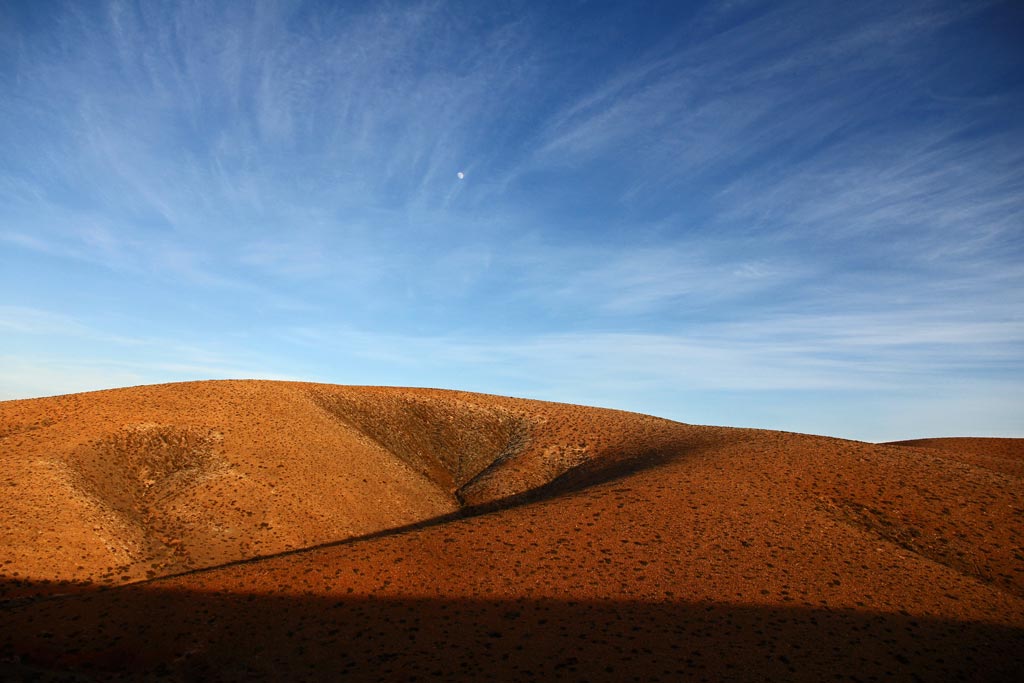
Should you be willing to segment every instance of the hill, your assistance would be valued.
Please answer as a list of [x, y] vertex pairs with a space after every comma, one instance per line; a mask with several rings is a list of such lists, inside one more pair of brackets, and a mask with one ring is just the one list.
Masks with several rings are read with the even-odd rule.
[[621, 462], [681, 450], [696, 430], [669, 421], [616, 411], [437, 390], [331, 386], [296, 383], [223, 381], [163, 385], [0, 403], [0, 466], [9, 501], [0, 511], [0, 529], [5, 559], [0, 576], [53, 582], [113, 585], [358, 537], [425, 521], [532, 491], [573, 470], [577, 476]]
[[178, 679], [436, 678], [526, 680], [824, 679], [840, 676], [984, 680], [1009, 679], [1024, 666], [1024, 547], [1017, 440], [879, 445], [790, 433], [687, 425], [631, 413], [448, 391], [262, 382], [173, 384], [0, 404], [0, 445], [9, 497], [0, 525], [6, 582], [0, 660], [12, 676], [159, 677]]

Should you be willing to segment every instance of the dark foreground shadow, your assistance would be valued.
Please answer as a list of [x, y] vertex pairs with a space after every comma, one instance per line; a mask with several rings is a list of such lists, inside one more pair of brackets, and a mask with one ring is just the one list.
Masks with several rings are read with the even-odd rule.
[[127, 680], [232, 681], [264, 680], [408, 681], [526, 681], [831, 680], [1017, 681], [1024, 670], [1024, 630], [992, 625], [925, 619], [903, 615], [793, 608], [662, 602], [344, 598], [309, 595], [247, 595], [169, 591], [150, 584], [0, 606], [0, 680], [92, 681]]

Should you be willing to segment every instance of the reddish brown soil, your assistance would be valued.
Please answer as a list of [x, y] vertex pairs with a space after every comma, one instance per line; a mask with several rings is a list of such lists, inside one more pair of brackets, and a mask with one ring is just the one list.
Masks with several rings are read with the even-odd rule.
[[[692, 426], [621, 412], [454, 392], [259, 382], [219, 382], [158, 386], [0, 404], [0, 456], [10, 505], [0, 514], [7, 601], [0, 609], [0, 674], [21, 678], [235, 680], [282, 679], [720, 680], [838, 679], [1013, 680], [1024, 666], [1024, 514], [1020, 473], [990, 463], [1020, 449], [1017, 440], [990, 440], [943, 451], [926, 444], [878, 445], [781, 432]], [[146, 573], [183, 571], [187, 573], [137, 582]]]
[[892, 442], [892, 445], [927, 449], [942, 457], [957, 460], [971, 465], [983, 467], [1019, 478], [1024, 477], [1024, 439], [952, 437], [954, 438], [943, 438], [922, 439]]

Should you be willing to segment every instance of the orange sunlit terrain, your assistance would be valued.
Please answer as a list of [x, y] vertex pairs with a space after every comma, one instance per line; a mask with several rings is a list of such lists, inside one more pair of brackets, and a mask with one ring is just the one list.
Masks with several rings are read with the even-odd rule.
[[166, 677], [171, 680], [332, 679], [668, 680], [708, 678], [828, 680], [842, 676], [985, 680], [1009, 677], [1024, 664], [1024, 512], [1020, 496], [1024, 441], [1004, 439], [943, 439], [880, 445], [773, 431], [689, 425], [626, 412], [451, 391], [252, 381], [216, 381], [152, 386], [0, 403], [0, 611], [0, 672], [15, 679], [104, 680]]

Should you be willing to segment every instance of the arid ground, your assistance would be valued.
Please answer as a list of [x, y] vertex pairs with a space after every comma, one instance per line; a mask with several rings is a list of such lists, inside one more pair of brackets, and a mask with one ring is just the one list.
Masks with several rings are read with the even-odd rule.
[[932, 439], [882, 445], [764, 430], [696, 426], [625, 412], [461, 392], [256, 381], [217, 381], [151, 386], [0, 403], [0, 680], [722, 680], [1019, 680], [1024, 669], [1024, 439]]

